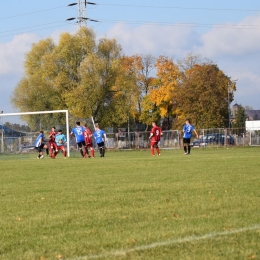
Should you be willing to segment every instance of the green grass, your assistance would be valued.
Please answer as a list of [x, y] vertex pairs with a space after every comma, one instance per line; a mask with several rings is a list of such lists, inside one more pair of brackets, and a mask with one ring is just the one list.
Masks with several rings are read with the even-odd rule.
[[37, 160], [36, 155], [0, 156], [0, 260], [7, 259], [71, 259], [201, 259], [260, 259], [260, 148], [212, 149], [199, 150], [193, 148], [191, 156], [183, 156], [182, 150], [162, 151], [161, 157], [151, 157], [150, 151], [135, 151], [107, 152], [106, 158], [82, 159], [76, 154], [65, 160], [59, 154], [56, 160], [49, 159]]

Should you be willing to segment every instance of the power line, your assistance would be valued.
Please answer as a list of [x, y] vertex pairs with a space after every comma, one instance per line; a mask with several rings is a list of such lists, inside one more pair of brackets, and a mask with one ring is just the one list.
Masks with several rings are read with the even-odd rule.
[[[224, 11], [231, 11], [250, 12], [256, 12], [260, 11], [260, 9], [239, 9], [233, 8], [235, 9], [221, 8], [204, 8], [192, 7], [188, 7], [168, 6], [159, 6], [139, 5], [133, 5], [115, 4], [97, 4], [95, 5], [106, 6], [110, 6], [129, 7], [147, 8], [151, 8], [170, 9], [174, 9], [193, 10], [201, 10]], [[67, 5], [65, 6], [61, 6], [53, 8], [46, 9], [30, 12], [16, 15], [4, 17], [0, 17], [0, 20], [9, 19], [22, 16], [26, 16], [32, 14], [50, 11], [53, 10], [55, 10], [67, 7]]]
[[58, 7], [47, 9], [37, 11], [26, 13], [16, 15], [12, 16], [4, 17], [1, 18], [0, 16], [0, 20], [9, 19], [22, 16], [26, 16], [32, 14], [44, 12], [52, 10], [60, 9], [68, 6], [61, 6], [59, 7]]
[[103, 5], [106, 6], [132, 7], [145, 8], [152, 8], [169, 9], [174, 9], [191, 10], [195, 10], [218, 11], [230, 11], [247, 12], [256, 12], [260, 11], [260, 9], [247, 9], [229, 8], [207, 8], [191, 7], [187, 7], [169, 6], [158, 6], [140, 5], [134, 5], [116, 4], [97, 4], [101, 6]]
[[52, 24], [59, 23], [64, 23], [64, 21], [56, 21], [58, 22], [46, 23], [48, 24], [35, 25], [33, 26], [20, 28], [6, 31], [2, 31], [2, 33], [0, 30], [0, 34], [11, 32], [22, 30], [27, 29], [38, 27], [39, 27]]
[[260, 26], [248, 25], [243, 24], [237, 25], [213, 24], [209, 24], [189, 23], [176, 23], [158, 22], [140, 21], [136, 21], [116, 20], [107, 20], [97, 19], [101, 22], [110, 23], [119, 23], [134, 24], [153, 25], [169, 26], [182, 27], [210, 27], [218, 28], [245, 29], [260, 29]]
[[[254, 29], [259, 30], [260, 26], [244, 25], [230, 25], [212, 24], [208, 24], [188, 23], [178, 23], [172, 24], [174, 23], [158, 22], [137, 21], [113, 20], [104, 20], [100, 19], [101, 24], [102, 22], [109, 23], [116, 23], [137, 24], [142, 24], [150, 26], [154, 26], [159, 25], [159, 26], [180, 27], [192, 27], [190, 28], [196, 27], [213, 28], [211, 27], [218, 29], [238, 29], [243, 30]], [[58, 25], [56, 26], [46, 27], [33, 30], [29, 30], [21, 32], [19, 34], [26, 33], [43, 30], [62, 26], [64, 25]], [[19, 30], [30, 28], [43, 26], [49, 24], [41, 24], [43, 25], [39, 25], [25, 28], [16, 29]], [[1, 35], [0, 35], [0, 38], [17, 35], [18, 33], [13, 34]], [[10, 31], [0, 32], [0, 34], [4, 33], [7, 32], [15, 31], [17, 30], [12, 30]], [[75, 23], [69, 23], [67, 24], [74, 25], [75, 25]], [[48, 23], [51, 24], [59, 23], [60, 22], [55, 22], [53, 23]]]
[[[56, 26], [46, 27], [44, 28], [32, 30], [20, 32], [19, 34], [32, 32], [37, 31], [48, 29], [60, 27], [65, 25], [58, 25]], [[17, 33], [15, 34], [1, 35], [0, 38], [3, 38], [4, 37], [17, 35]], [[73, 23], [69, 23], [67, 24], [74, 25], [74, 23]]]

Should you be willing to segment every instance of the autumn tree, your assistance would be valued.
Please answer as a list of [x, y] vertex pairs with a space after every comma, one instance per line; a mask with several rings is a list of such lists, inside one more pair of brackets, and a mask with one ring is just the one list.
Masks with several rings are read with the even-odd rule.
[[185, 71], [176, 91], [177, 95], [177, 100], [178, 106], [177, 110], [178, 118], [177, 126], [183, 124], [185, 118], [190, 118], [197, 128], [205, 128], [228, 127], [228, 117], [229, 103], [231, 103], [233, 99], [233, 93], [235, 90], [235, 86], [228, 76], [223, 73], [218, 67], [217, 65], [210, 63], [205, 63], [203, 64], [196, 64], [189, 69]]
[[[122, 55], [121, 52], [121, 46], [113, 39], [102, 39], [96, 44], [94, 32], [86, 27], [82, 27], [76, 34], [72, 35], [68, 33], [61, 34], [59, 42], [56, 46], [51, 39], [43, 40], [33, 45], [31, 51], [26, 55], [25, 68], [25, 74], [14, 90], [11, 99], [12, 104], [21, 111], [38, 111], [64, 109], [68, 109], [73, 116], [82, 118], [94, 116], [96, 120], [102, 121], [102, 126], [116, 125], [125, 122], [132, 111], [135, 93], [136, 93], [135, 86], [132, 79], [127, 74], [121, 64]], [[41, 120], [41, 124], [49, 127], [50, 124], [59, 123], [59, 114], [51, 121], [50, 115], [44, 116], [40, 115], [33, 119], [28, 118], [30, 125], [35, 122]]]
[[67, 104], [70, 108], [72, 114], [79, 117], [90, 116], [92, 115], [96, 121], [102, 121], [102, 125], [113, 126], [119, 125], [125, 122], [132, 111], [135, 93], [135, 87], [132, 78], [127, 76], [124, 69], [121, 65], [121, 48], [114, 39], [101, 39], [97, 47], [97, 51], [87, 56], [81, 64], [78, 70], [78, 74], [81, 82], [71, 90], [66, 92], [64, 96]]
[[176, 88], [178, 81], [179, 75], [179, 71], [178, 66], [174, 63], [172, 59], [162, 56], [157, 59], [155, 66], [157, 69], [156, 78], [154, 78], [152, 82], [152, 86], [147, 97], [148, 100], [145, 100], [144, 106], [144, 113], [148, 114], [147, 113], [147, 109], [145, 106], [146, 105], [150, 103], [149, 111], [153, 103], [153, 110], [158, 116], [157, 121], [159, 118], [163, 118], [167, 119], [168, 124], [167, 128], [170, 129], [170, 117], [174, 115], [176, 107], [176, 101], [175, 96], [176, 92]]
[[[60, 93], [54, 86], [52, 79], [46, 75], [48, 59], [52, 54], [55, 48], [55, 46], [52, 40], [48, 38], [44, 40], [39, 41], [37, 44], [33, 44], [31, 51], [26, 55], [26, 60], [24, 64], [25, 74], [16, 87], [13, 92], [11, 98], [11, 103], [22, 112], [26, 111], [36, 111], [55, 110], [64, 105], [64, 103], [61, 97]], [[30, 126], [33, 130], [38, 130], [41, 123], [42, 124], [52, 124], [57, 121], [59, 123], [59, 115], [55, 114], [52, 119], [52, 115], [41, 115], [23, 116], [24, 120], [28, 122]]]
[[136, 122], [137, 121], [143, 121], [147, 123], [146, 119], [148, 115], [144, 109], [142, 105], [143, 102], [146, 102], [146, 97], [151, 89], [154, 78], [151, 74], [152, 74], [152, 72], [155, 68], [155, 61], [156, 61], [155, 57], [149, 54], [147, 55], [142, 55], [124, 56], [122, 60], [122, 64], [124, 67], [127, 74], [127, 75], [131, 76], [137, 89], [138, 95], [136, 102], [137, 109], [137, 113], [135, 117]]

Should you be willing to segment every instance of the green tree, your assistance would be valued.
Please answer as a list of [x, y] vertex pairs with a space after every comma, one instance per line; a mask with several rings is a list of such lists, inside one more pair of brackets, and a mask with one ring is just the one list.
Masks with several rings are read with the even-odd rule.
[[121, 46], [113, 39], [101, 39], [97, 47], [97, 51], [87, 56], [80, 65], [79, 72], [80, 83], [64, 95], [66, 102], [70, 108], [72, 114], [81, 117], [93, 115], [94, 119], [97, 121], [102, 121], [102, 126], [116, 126], [122, 124], [128, 120], [129, 115], [134, 113], [135, 109], [133, 108], [136, 103], [135, 96], [138, 94], [132, 77], [127, 74], [122, 64]]
[[[61, 34], [59, 42], [56, 46], [51, 39], [42, 40], [32, 46], [31, 52], [27, 53], [24, 65], [24, 76], [17, 85], [11, 96], [11, 103], [22, 112], [29, 111], [39, 111], [68, 109], [71, 115], [82, 118], [93, 116], [97, 121], [102, 121], [102, 126], [116, 125], [127, 121], [128, 117], [136, 111], [133, 104], [137, 95], [136, 86], [132, 77], [128, 75], [122, 64], [122, 54], [121, 46], [113, 39], [101, 39], [97, 44], [94, 32], [86, 27], [82, 27], [76, 34], [72, 35], [68, 33]], [[25, 116], [25, 119], [29, 124], [32, 129], [39, 129], [40, 125], [44, 127], [49, 127], [54, 124], [64, 124], [64, 119], [58, 114], [49, 114], [45, 115]]]
[[246, 109], [242, 106], [239, 106], [238, 110], [235, 117], [235, 121], [232, 126], [235, 128], [243, 128], [245, 127], [245, 123], [247, 116], [245, 110]]

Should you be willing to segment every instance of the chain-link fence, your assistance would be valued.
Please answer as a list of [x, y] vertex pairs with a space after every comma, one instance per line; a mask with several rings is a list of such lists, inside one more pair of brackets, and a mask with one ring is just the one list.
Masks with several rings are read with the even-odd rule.
[[[229, 129], [220, 128], [216, 129], [197, 129], [199, 137], [197, 140], [194, 136], [191, 139], [191, 146], [203, 148], [209, 147], [242, 146], [260, 146], [260, 130], [254, 129], [246, 130], [245, 128]], [[10, 133], [6, 133], [0, 129], [0, 154], [9, 154], [26, 153], [34, 151], [34, 144], [39, 132], [26, 132], [10, 135]], [[149, 138], [150, 132], [125, 132], [123, 136], [116, 133], [107, 133], [107, 140], [106, 147], [109, 149], [148, 149], [150, 146], [150, 142]], [[161, 149], [178, 149], [183, 146], [182, 141], [182, 131], [174, 130], [164, 131], [159, 144]], [[70, 136], [70, 151], [77, 151], [77, 145], [74, 137]], [[48, 138], [49, 129], [44, 132], [46, 138]], [[94, 146], [96, 146], [94, 139], [93, 141]]]
[[[150, 132], [128, 132], [121, 136], [117, 133], [111, 133], [107, 134], [108, 141], [106, 147], [112, 149], [145, 149], [150, 147], [150, 139], [149, 141]], [[165, 149], [175, 149], [180, 147], [179, 137], [179, 133], [176, 129], [171, 131], [163, 131], [163, 136], [162, 136], [159, 144], [160, 148]]]
[[216, 129], [201, 129], [197, 130], [199, 137], [199, 139], [194, 139], [193, 137], [191, 144], [196, 147], [211, 147], [232, 146], [260, 146], [260, 130], [252, 128], [248, 130], [245, 128], [232, 128], [228, 129], [224, 128], [218, 128]]

